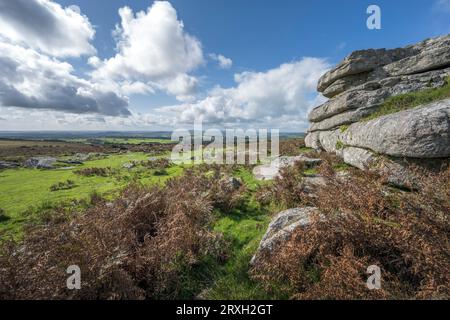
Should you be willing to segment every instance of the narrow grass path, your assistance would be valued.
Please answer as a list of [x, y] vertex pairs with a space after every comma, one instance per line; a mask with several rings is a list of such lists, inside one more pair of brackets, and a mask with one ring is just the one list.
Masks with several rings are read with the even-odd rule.
[[268, 294], [255, 282], [249, 277], [250, 266], [249, 262], [256, 251], [260, 241], [266, 230], [271, 219], [270, 211], [266, 208], [260, 206], [258, 202], [254, 200], [254, 193], [259, 185], [264, 182], [257, 181], [253, 176], [250, 170], [243, 169], [236, 173], [237, 177], [241, 178], [248, 188], [248, 192], [246, 196], [246, 200], [243, 206], [228, 213], [221, 213], [219, 218], [215, 224], [214, 229], [222, 233], [230, 245], [230, 250], [227, 262], [216, 270], [213, 285], [202, 294], [202, 298], [208, 299], [219, 300], [254, 299], [271, 299], [278, 298]]

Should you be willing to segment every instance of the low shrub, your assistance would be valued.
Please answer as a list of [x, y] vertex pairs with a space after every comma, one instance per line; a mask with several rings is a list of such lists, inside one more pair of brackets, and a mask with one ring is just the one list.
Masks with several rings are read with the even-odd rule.
[[72, 180], [67, 180], [63, 182], [59, 182], [55, 184], [50, 187], [50, 191], [51, 191], [70, 190], [76, 186], [75, 182]]
[[[169, 179], [165, 186], [146, 187], [136, 184], [128, 186], [115, 201], [108, 203], [104, 201], [99, 202], [82, 214], [73, 214], [69, 220], [53, 220], [29, 230], [21, 243], [7, 241], [0, 248], [0, 299], [154, 299], [193, 298], [212, 281], [203, 274], [199, 278], [204, 261], [224, 261], [227, 245], [220, 234], [212, 231], [213, 209], [230, 209], [238, 205], [239, 193], [242, 189], [231, 186], [228, 182], [228, 177], [217, 172], [217, 168], [200, 166], [200, 168], [186, 171], [185, 176]], [[66, 286], [67, 275], [66, 268], [75, 264], [81, 268], [81, 290], [68, 290]]]
[[89, 177], [96, 176], [100, 176], [105, 177], [110, 176], [113, 172], [113, 171], [110, 167], [104, 168], [93, 167], [91, 168], [86, 168], [80, 169], [75, 171], [76, 174], [83, 176]]
[[267, 205], [271, 203], [274, 203], [284, 208], [291, 208], [297, 206], [302, 203], [307, 199], [307, 195], [303, 193], [303, 182], [305, 167], [304, 163], [300, 162], [296, 162], [294, 165], [282, 168], [278, 177], [276, 177], [273, 183], [260, 186], [257, 191], [255, 196], [258, 202], [263, 205]]
[[[252, 271], [253, 277], [264, 285], [270, 291], [276, 288], [296, 299], [448, 299], [450, 295], [450, 258], [448, 254], [450, 229], [449, 217], [450, 209], [450, 168], [437, 174], [427, 173], [422, 176], [418, 190], [413, 192], [406, 192], [389, 189], [384, 183], [384, 178], [368, 172], [353, 171], [352, 175], [344, 179], [335, 174], [332, 166], [325, 162], [320, 169], [327, 182], [312, 200], [312, 204], [318, 208], [319, 213], [311, 218], [310, 227], [296, 230], [284, 244], [265, 254]], [[366, 285], [367, 277], [366, 271], [369, 265], [375, 265], [381, 268], [381, 290], [369, 290]]]
[[92, 206], [93, 205], [100, 203], [104, 201], [104, 199], [99, 191], [95, 190], [94, 190], [90, 192], [89, 197], [89, 202]]
[[154, 169], [161, 170], [166, 169], [172, 166], [172, 165], [171, 161], [167, 158], [156, 158], [158, 159], [149, 160], [143, 163], [144, 166], [150, 169]]
[[303, 139], [297, 138], [299, 139], [281, 139], [279, 143], [279, 149], [280, 155], [285, 156], [295, 156], [300, 154], [301, 149], [305, 147], [304, 139]]
[[1, 208], [0, 209], [0, 222], [3, 222], [9, 220], [9, 216], [7, 216], [5, 211]]
[[168, 174], [167, 170], [163, 169], [159, 169], [155, 170], [153, 174], [156, 176], [167, 176]]

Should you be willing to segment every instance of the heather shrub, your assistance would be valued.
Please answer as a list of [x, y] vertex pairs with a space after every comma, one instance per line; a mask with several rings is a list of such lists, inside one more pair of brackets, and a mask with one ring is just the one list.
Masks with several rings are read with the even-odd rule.
[[[7, 241], [0, 247], [0, 299], [166, 299], [194, 297], [209, 279], [197, 279], [204, 261], [224, 261], [227, 245], [220, 234], [213, 231], [211, 225], [214, 218], [213, 209], [231, 209], [238, 203], [240, 188], [230, 189], [225, 177], [217, 173], [217, 168], [203, 167], [198, 169], [187, 170], [184, 176], [169, 180], [165, 186], [146, 187], [136, 184], [128, 186], [114, 202], [97, 201], [84, 213], [75, 212], [64, 219], [49, 219], [46, 223], [28, 230], [21, 242]], [[72, 265], [81, 267], [82, 290], [67, 290], [66, 285], [66, 268]]]
[[93, 168], [86, 168], [80, 169], [75, 171], [75, 173], [79, 175], [88, 177], [97, 176], [107, 177], [113, 173], [113, 170], [110, 168], [109, 167], [105, 168], [91, 167]]
[[50, 190], [53, 191], [67, 190], [71, 189], [75, 187], [75, 183], [74, 181], [69, 179], [70, 180], [68, 180], [54, 184], [50, 187]]
[[0, 210], [0, 222], [8, 220], [9, 218], [6, 214], [6, 213], [1, 207]]
[[[324, 162], [319, 170], [327, 182], [312, 201], [321, 213], [311, 217], [311, 225], [303, 229], [297, 229], [283, 245], [265, 254], [252, 271], [252, 276], [266, 286], [267, 290], [281, 290], [292, 298], [299, 299], [395, 299], [407, 298], [422, 299], [436, 298], [447, 299], [450, 295], [450, 279], [448, 272], [450, 266], [449, 245], [450, 225], [448, 220], [450, 211], [450, 168], [436, 174], [428, 173], [421, 176], [419, 188], [413, 192], [404, 192], [386, 187], [384, 178], [368, 172], [353, 171], [351, 176], [344, 178], [337, 176], [329, 162]], [[369, 290], [366, 285], [367, 277], [366, 270], [369, 265], [376, 265], [381, 268], [381, 290]]]
[[292, 166], [281, 168], [279, 176], [274, 179], [273, 183], [260, 186], [256, 193], [256, 200], [263, 205], [267, 205], [273, 203], [280, 207], [291, 208], [308, 202], [309, 197], [303, 191], [303, 184], [305, 165], [299, 161]]
[[281, 139], [279, 143], [279, 149], [280, 155], [285, 156], [295, 156], [299, 154], [300, 153], [300, 149], [305, 147], [305, 144], [303, 139]]
[[209, 198], [212, 202], [214, 207], [226, 213], [226, 212], [238, 207], [240, 207], [245, 199], [246, 186], [239, 181], [239, 185], [235, 184], [237, 180], [232, 177], [232, 173], [240, 166], [235, 165], [233, 166], [213, 164], [203, 164], [196, 167], [196, 168], [188, 172], [193, 176], [186, 175], [187, 179], [191, 179], [185, 183], [194, 185], [198, 184], [202, 185], [204, 189], [207, 193]]
[[170, 159], [166, 158], [159, 158], [155, 159], [142, 162], [142, 164], [146, 167], [150, 169], [154, 169], [161, 170], [166, 169], [172, 166]]

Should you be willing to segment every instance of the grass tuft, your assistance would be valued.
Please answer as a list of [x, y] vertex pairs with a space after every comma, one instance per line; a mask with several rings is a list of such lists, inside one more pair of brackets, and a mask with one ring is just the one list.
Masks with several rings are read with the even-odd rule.
[[375, 119], [382, 116], [399, 112], [405, 110], [413, 108], [421, 105], [450, 98], [450, 76], [446, 85], [440, 88], [427, 89], [421, 91], [403, 94], [396, 96], [388, 98], [380, 107], [378, 111], [363, 118], [362, 121], [367, 121]]

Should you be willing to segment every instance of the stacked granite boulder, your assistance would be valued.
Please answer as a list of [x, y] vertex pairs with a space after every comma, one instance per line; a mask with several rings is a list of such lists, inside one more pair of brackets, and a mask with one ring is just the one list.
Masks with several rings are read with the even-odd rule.
[[[450, 76], [450, 35], [431, 39], [403, 48], [389, 50], [383, 49], [373, 49], [354, 52], [333, 69], [328, 72], [319, 80], [318, 91], [330, 99], [310, 112], [309, 117], [311, 124], [305, 140], [307, 146], [316, 149], [335, 153], [343, 158], [346, 163], [362, 169], [373, 167], [394, 169], [398, 176], [403, 177], [403, 162], [410, 161], [417, 163], [433, 162], [450, 156], [450, 99], [438, 101], [407, 110], [378, 117], [371, 120], [367, 117], [377, 112], [384, 101], [390, 97], [426, 89], [444, 87]], [[398, 181], [401, 186], [405, 181]]]

